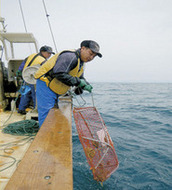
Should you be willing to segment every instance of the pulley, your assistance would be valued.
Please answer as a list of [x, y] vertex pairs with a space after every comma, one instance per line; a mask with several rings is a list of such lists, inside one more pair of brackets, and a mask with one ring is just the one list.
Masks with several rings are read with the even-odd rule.
[[36, 84], [36, 79], [34, 77], [35, 74], [38, 69], [39, 69], [40, 65], [38, 64], [36, 65], [30, 66], [24, 69], [22, 73], [22, 76], [25, 82], [29, 84]]

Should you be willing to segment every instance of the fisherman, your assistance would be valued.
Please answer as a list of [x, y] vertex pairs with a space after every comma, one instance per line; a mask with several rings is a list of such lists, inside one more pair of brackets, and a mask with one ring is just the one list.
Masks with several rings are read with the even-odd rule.
[[36, 92], [37, 102], [38, 114], [39, 126], [41, 127], [51, 108], [56, 107], [58, 108], [58, 97], [64, 94], [68, 91], [71, 86], [74, 86], [86, 91], [91, 92], [93, 87], [87, 82], [83, 75], [84, 71], [84, 63], [93, 60], [97, 56], [102, 57], [102, 55], [99, 51], [100, 48], [96, 41], [89, 40], [85, 40], [80, 43], [80, 48], [74, 51], [70, 50], [63, 51], [58, 54], [56, 54], [43, 65], [39, 69], [35, 74], [35, 78], [37, 79], [36, 86]]
[[[38, 64], [42, 65], [51, 55], [51, 54], [55, 54], [52, 50], [52, 48], [50, 47], [45, 45], [40, 48], [40, 52], [36, 54], [37, 53], [32, 54], [25, 59], [21, 64], [16, 74], [17, 77], [22, 77], [22, 71], [26, 68], [30, 66], [36, 65]], [[27, 94], [21, 95], [21, 97], [19, 105], [18, 113], [22, 114], [26, 114], [26, 112], [25, 110], [29, 104], [32, 99], [33, 103], [33, 107], [35, 108], [36, 102], [36, 96], [35, 89], [33, 84], [27, 84], [23, 86], [25, 87], [24, 88], [29, 86], [30, 87], [26, 89], [29, 89], [28, 92], [25, 93]]]

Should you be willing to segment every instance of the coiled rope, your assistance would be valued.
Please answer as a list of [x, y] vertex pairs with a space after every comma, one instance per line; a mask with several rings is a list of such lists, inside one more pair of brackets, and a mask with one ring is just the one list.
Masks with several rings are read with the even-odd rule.
[[38, 132], [39, 128], [39, 124], [34, 120], [25, 120], [16, 122], [10, 124], [4, 128], [3, 128], [2, 132], [5, 133], [16, 135], [29, 136], [33, 136]]

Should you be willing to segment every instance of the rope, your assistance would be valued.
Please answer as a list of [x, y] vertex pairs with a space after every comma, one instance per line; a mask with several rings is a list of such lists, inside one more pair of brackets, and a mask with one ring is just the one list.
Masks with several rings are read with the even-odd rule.
[[[33, 140], [33, 137], [29, 136], [28, 137], [15, 141], [8, 143], [0, 145], [0, 147], [5, 147], [1, 149], [0, 150], [3, 150], [5, 154], [10, 154], [14, 152], [15, 150], [11, 147], [18, 146], [22, 146], [29, 142], [29, 141]], [[0, 167], [2, 167], [6, 165], [7, 164], [11, 164], [6, 167], [2, 169], [0, 169], [0, 173], [1, 172], [11, 167], [16, 163], [16, 167], [20, 161], [19, 159], [17, 163], [17, 161], [16, 158], [8, 155], [0, 155], [0, 157], [3, 157], [12, 159], [13, 161], [6, 162], [2, 164], [1, 162]], [[21, 143], [22, 142], [24, 143]]]
[[[80, 95], [76, 95], [73, 90], [70, 90], [68, 91], [68, 95], [70, 95], [73, 99], [75, 99], [78, 104], [78, 105], [76, 105], [72, 102], [72, 106], [74, 106], [74, 107], [83, 107], [86, 104], [86, 101], [81, 94]], [[79, 100], [78, 100], [78, 96], [81, 98], [82, 101], [83, 101], [82, 104], [79, 102]], [[79, 105], [79, 106], [78, 106]]]
[[[29, 142], [29, 141], [33, 140], [33, 137], [29, 136], [27, 137], [26, 137], [22, 139], [15, 141], [4, 144], [1, 144], [0, 147], [3, 147], [0, 149], [1, 151], [3, 150], [5, 154], [11, 154], [16, 150], [12, 148], [16, 146], [22, 146]], [[1, 172], [11, 167], [16, 163], [17, 165], [20, 161], [19, 159], [17, 163], [17, 161], [16, 158], [8, 155], [2, 155], [1, 153], [0, 157], [3, 157], [12, 159], [12, 161], [4, 162], [6, 163], [2, 162], [0, 165], [0, 168], [4, 167], [2, 168], [4, 169], [0, 169], [0, 173]], [[8, 165], [5, 167], [3, 166]]]
[[93, 107], [95, 107], [94, 102], [93, 93], [91, 92], [92, 101]]
[[[1, 52], [1, 56], [0, 61], [2, 60], [4, 50], [3, 46], [1, 46], [2, 48], [1, 50], [0, 48]], [[2, 63], [1, 66], [2, 68]]]
[[39, 128], [39, 124], [34, 120], [22, 120], [24, 121], [20, 121], [13, 123], [9, 124], [7, 127], [3, 128], [2, 132], [5, 133], [15, 135], [20, 135], [24, 136], [24, 135], [28, 136], [32, 136], [36, 134], [38, 132]]
[[[23, 11], [21, 1], [19, 0], [20, 9], [22, 16], [24, 26], [25, 30], [26, 34], [27, 33], [27, 29], [25, 20]], [[29, 42], [28, 46], [30, 50], [30, 52], [32, 52], [30, 43]]]
[[[79, 95], [81, 99], [83, 102], [79, 102], [79, 100], [76, 94], [74, 97], [77, 102], [79, 106], [77, 106], [73, 104], [73, 106], [78, 107], [84, 107], [86, 105], [86, 101], [83, 97], [82, 95]], [[81, 103], [82, 103], [82, 104], [81, 105]]]
[[19, 0], [19, 3], [21, 12], [24, 25], [24, 27], [27, 34], [27, 30], [24, 16], [22, 8], [21, 1]]
[[49, 15], [50, 16], [47, 12], [46, 6], [44, 0], [42, 0], [44, 7], [44, 8], [46, 15], [49, 27], [53, 41], [55, 48], [56, 52], [58, 52], [57, 49], [54, 37], [51, 26], [49, 19]]
[[15, 104], [13, 108], [12, 109], [11, 113], [5, 122], [3, 123], [2, 128], [6, 126], [5, 124], [7, 123], [7, 122], [11, 117], [14, 111], [17, 99], [18, 99], [20, 94], [18, 92], [18, 94], [15, 100]]
[[[70, 91], [70, 92], [72, 96], [77, 102], [79, 106], [73, 104], [74, 107], [84, 107], [85, 106], [87, 102], [80, 93], [80, 95], [79, 95], [82, 101], [83, 101], [82, 104], [80, 103], [78, 99], [78, 94], [77, 96], [74, 92]], [[90, 95], [91, 93], [92, 103], [93, 107], [95, 107], [93, 94], [91, 91]]]
[[[32, 140], [33, 140], [33, 137], [29, 136], [25, 137], [25, 138], [15, 141], [4, 144], [0, 144], [0, 147], [4, 147], [5, 145], [4, 151], [5, 153], [5, 150], [9, 148], [10, 147], [17, 146], [21, 146], [27, 143]], [[25, 142], [23, 144], [20, 142]]]
[[[13, 160], [12, 164], [8, 166], [7, 167], [0, 170], [0, 172], [1, 172], [11, 167], [16, 163], [16, 159], [14, 157], [5, 155], [0, 155], [1, 157], [10, 158]], [[5, 163], [2, 165], [2, 163], [0, 166], [3, 166], [4, 164], [7, 164], [12, 162], [7, 162], [9, 163]]]

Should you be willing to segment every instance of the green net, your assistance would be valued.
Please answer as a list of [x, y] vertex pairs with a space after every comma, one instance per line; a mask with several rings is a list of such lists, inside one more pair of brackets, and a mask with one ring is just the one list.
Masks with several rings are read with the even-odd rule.
[[2, 132], [5, 133], [15, 135], [30, 135], [28, 136], [34, 135], [38, 132], [39, 128], [39, 125], [37, 121], [33, 120], [23, 120], [21, 121], [20, 121], [13, 123], [10, 124], [4, 128], [3, 128]]

